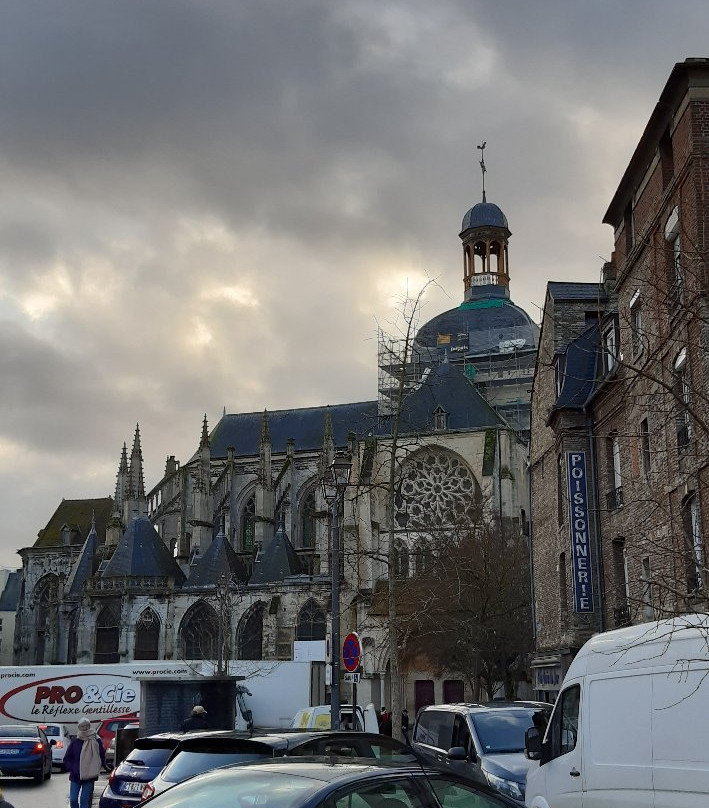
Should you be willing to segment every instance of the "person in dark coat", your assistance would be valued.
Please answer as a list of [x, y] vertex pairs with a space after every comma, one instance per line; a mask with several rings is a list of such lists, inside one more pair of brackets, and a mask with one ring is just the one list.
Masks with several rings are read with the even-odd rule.
[[409, 718], [408, 713], [405, 707], [402, 711], [401, 720], [401, 725], [402, 733], [404, 737], [408, 737], [409, 723]]
[[200, 705], [197, 705], [193, 707], [191, 715], [183, 722], [181, 727], [183, 732], [209, 729], [209, 724], [206, 715], [206, 711], [204, 707]]
[[91, 723], [87, 718], [81, 718], [78, 723], [78, 729], [77, 736], [69, 743], [63, 762], [64, 767], [68, 770], [70, 783], [69, 800], [71, 808], [91, 808], [94, 786], [105, 763], [105, 752], [101, 739], [92, 728]]
[[0, 808], [14, 808], [14, 806], [10, 803], [5, 800], [3, 791], [0, 788]]

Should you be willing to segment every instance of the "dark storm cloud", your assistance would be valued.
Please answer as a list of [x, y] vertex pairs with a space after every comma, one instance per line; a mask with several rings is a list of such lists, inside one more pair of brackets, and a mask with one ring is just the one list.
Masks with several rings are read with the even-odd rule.
[[443, 288], [431, 290], [424, 320], [459, 303], [462, 290], [459, 227], [465, 210], [481, 198], [477, 144], [487, 139], [488, 194], [510, 218], [513, 296], [523, 306], [541, 302], [546, 279], [593, 279], [613, 240], [601, 217], [674, 61], [702, 54], [709, 15], [705, 2], [669, 3], [548, 0], [539, 3], [457, 0], [297, 0], [191, 0], [51, 2], [5, 3], [0, 10], [0, 497], [6, 564], [17, 546], [29, 544], [61, 498], [111, 494], [121, 445], [140, 420], [148, 486], [158, 481], [167, 453], [186, 461], [197, 445], [204, 411], [214, 426], [224, 406], [233, 411], [371, 399], [376, 396], [376, 317], [386, 323], [392, 295], [436, 276]]

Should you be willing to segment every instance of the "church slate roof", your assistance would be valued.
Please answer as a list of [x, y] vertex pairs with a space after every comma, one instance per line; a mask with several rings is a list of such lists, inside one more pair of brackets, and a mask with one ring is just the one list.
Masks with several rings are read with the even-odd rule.
[[302, 565], [285, 531], [283, 524], [281, 524], [272, 540], [267, 544], [260, 557], [254, 566], [252, 575], [248, 583], [252, 585], [262, 585], [270, 583], [282, 582], [286, 577], [304, 573]]
[[594, 389], [597, 373], [597, 366], [600, 348], [600, 331], [598, 323], [594, 323], [579, 336], [567, 345], [563, 370], [563, 384], [554, 406], [555, 409], [568, 408], [581, 408], [587, 402]]
[[21, 571], [14, 571], [9, 573], [5, 586], [0, 596], [0, 612], [16, 612], [18, 606], [22, 580], [22, 575]]
[[[430, 369], [419, 386], [408, 395], [403, 404], [399, 427], [402, 434], [434, 431], [434, 411], [440, 407], [446, 414], [446, 430], [456, 430], [493, 428], [506, 425], [495, 410], [487, 403], [461, 370], [460, 366], [445, 362]], [[385, 435], [388, 430], [384, 431], [379, 429], [379, 434]]]
[[224, 574], [229, 581], [237, 580], [243, 583], [247, 582], [248, 574], [245, 566], [227, 539], [221, 529], [204, 554], [198, 560], [190, 571], [186, 586], [204, 587], [217, 585]]
[[65, 525], [72, 529], [71, 545], [82, 545], [90, 531], [94, 517], [97, 532], [100, 537], [105, 537], [106, 526], [111, 516], [113, 505], [113, 498], [107, 498], [70, 500], [63, 499], [50, 519], [45, 528], [39, 531], [37, 541], [32, 545], [36, 548], [62, 546], [63, 542], [62, 529]]
[[66, 584], [66, 591], [70, 594], [80, 594], [85, 581], [94, 574], [95, 566], [96, 550], [99, 544], [96, 530], [93, 526], [85, 541], [80, 554], [73, 567]]
[[[273, 453], [285, 453], [287, 441], [292, 438], [297, 451], [319, 451], [323, 445], [326, 405], [308, 408], [268, 411], [267, 415]], [[263, 411], [239, 414], [227, 414], [222, 417], [210, 436], [211, 458], [226, 457], [228, 448], [233, 446], [237, 457], [259, 456]], [[369, 433], [377, 425], [377, 401], [363, 402], [329, 406], [332, 422], [335, 445], [346, 446], [348, 432], [353, 431], [361, 436]]]
[[139, 576], [146, 577], [166, 577], [174, 579], [180, 585], [184, 580], [185, 576], [163, 541], [147, 517], [139, 516], [132, 519], [120, 540], [102, 576], [107, 577]]

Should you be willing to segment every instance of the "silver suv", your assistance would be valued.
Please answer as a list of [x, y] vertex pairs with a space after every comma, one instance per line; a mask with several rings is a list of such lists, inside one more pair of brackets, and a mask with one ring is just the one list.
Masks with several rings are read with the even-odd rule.
[[412, 742], [414, 750], [430, 762], [446, 765], [471, 779], [485, 783], [520, 803], [524, 802], [526, 772], [533, 764], [524, 754], [526, 730], [532, 726], [545, 727], [554, 705], [538, 702], [491, 702], [486, 704], [455, 704], [433, 705], [422, 708], [418, 713], [413, 731]]

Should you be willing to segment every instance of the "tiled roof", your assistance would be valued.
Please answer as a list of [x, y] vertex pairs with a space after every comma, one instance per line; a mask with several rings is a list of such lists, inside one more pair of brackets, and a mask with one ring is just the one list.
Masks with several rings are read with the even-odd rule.
[[0, 612], [16, 612], [19, 603], [19, 599], [22, 581], [22, 575], [21, 571], [14, 571], [9, 574], [4, 588], [0, 596]]
[[98, 539], [96, 531], [92, 528], [85, 542], [80, 554], [73, 567], [66, 584], [66, 590], [71, 594], [80, 594], [82, 588], [85, 581], [93, 575], [96, 567], [95, 562], [98, 543]]
[[558, 300], [582, 300], [605, 301], [606, 297], [605, 290], [602, 284], [598, 283], [554, 282], [547, 282], [547, 289], [551, 297]]
[[269, 583], [282, 582], [286, 577], [302, 573], [303, 569], [299, 559], [282, 525], [280, 525], [273, 538], [266, 546], [257, 562], [255, 563], [249, 584], [263, 585]]
[[556, 409], [581, 407], [585, 404], [592, 392], [595, 383], [600, 345], [600, 334], [599, 327], [596, 322], [568, 345], [565, 352], [563, 376], [563, 383], [560, 394], [554, 405]]
[[147, 517], [140, 516], [132, 519], [120, 540], [102, 576], [107, 578], [129, 576], [160, 577], [165, 576], [173, 579], [181, 584], [184, 580], [184, 574], [159, 535]]
[[217, 586], [223, 574], [230, 581], [237, 580], [245, 584], [248, 576], [246, 568], [221, 530], [214, 539], [205, 553], [197, 561], [190, 571], [186, 585], [203, 587], [208, 586]]
[[[285, 453], [288, 439], [294, 439], [296, 451], [320, 450], [323, 446], [325, 415], [328, 408], [331, 416], [335, 446], [346, 446], [348, 432], [353, 431], [360, 436], [368, 434], [377, 425], [377, 401], [369, 401], [339, 405], [269, 411], [267, 415], [273, 453]], [[212, 458], [226, 457], [228, 447], [234, 447], [237, 457], [259, 456], [263, 411], [239, 414], [226, 414], [219, 421], [210, 436], [211, 454]]]
[[39, 531], [37, 541], [32, 545], [36, 548], [58, 546], [63, 545], [62, 529], [65, 524], [72, 529], [71, 544], [76, 545], [82, 545], [91, 530], [92, 522], [95, 516], [96, 530], [101, 544], [105, 536], [107, 522], [110, 518], [113, 507], [113, 498], [107, 498], [69, 500], [63, 499], [50, 519], [45, 528]]
[[[504, 422], [497, 413], [482, 397], [461, 370], [460, 366], [449, 363], [443, 363], [432, 368], [422, 381], [418, 388], [410, 393], [405, 400], [402, 409], [399, 426], [400, 434], [410, 434], [416, 432], [429, 432], [434, 430], [434, 412], [440, 408], [446, 415], [446, 430], [481, 429], [488, 427], [504, 426]], [[390, 424], [384, 424], [375, 433], [384, 436], [390, 431]]]

